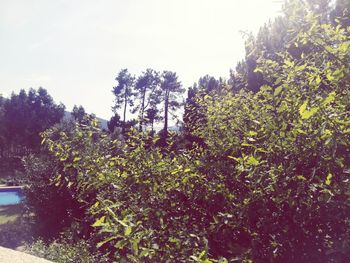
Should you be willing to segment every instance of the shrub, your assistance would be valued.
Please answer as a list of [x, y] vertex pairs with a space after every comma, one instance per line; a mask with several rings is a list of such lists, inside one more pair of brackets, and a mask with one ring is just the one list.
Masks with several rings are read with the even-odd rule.
[[33, 255], [50, 260], [54, 262], [61, 263], [93, 263], [100, 262], [98, 263], [108, 262], [108, 260], [101, 255], [97, 253], [92, 254], [90, 251], [90, 246], [86, 241], [82, 240], [78, 241], [73, 244], [65, 241], [54, 241], [48, 245], [43, 241], [39, 239], [26, 247], [26, 252]]
[[198, 103], [203, 105], [205, 124], [194, 131], [206, 147], [179, 151], [171, 143], [165, 148], [156, 148], [158, 138], [148, 138], [132, 130], [126, 140], [112, 140], [98, 129], [94, 120], [88, 125], [75, 126], [73, 133], [59, 132], [55, 128], [44, 133], [45, 144], [62, 165], [62, 173], [55, 177], [57, 184], [73, 193], [76, 201], [89, 207], [87, 218], [94, 228], [93, 236], [96, 247], [118, 262], [235, 262], [344, 262], [350, 253], [348, 243], [350, 239], [349, 189], [350, 157], [350, 107], [349, 59], [350, 49], [349, 29], [319, 24], [316, 18], [309, 16], [302, 32], [296, 36], [295, 46], [307, 45], [308, 54], [297, 59], [292, 57], [288, 52], [278, 54], [280, 60], [276, 61], [261, 58], [258, 70], [273, 84], [263, 86], [256, 94], [242, 90], [236, 94], [224, 89], [198, 98]]

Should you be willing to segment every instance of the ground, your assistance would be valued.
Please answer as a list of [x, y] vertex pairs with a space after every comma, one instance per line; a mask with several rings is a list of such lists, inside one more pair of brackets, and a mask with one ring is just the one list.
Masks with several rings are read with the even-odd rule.
[[6, 247], [14, 249], [21, 249], [25, 242], [30, 241], [30, 233], [28, 224], [26, 224], [22, 211], [23, 211], [22, 205], [10, 205], [6, 206], [0, 206], [0, 246]]
[[[0, 263], [10, 262], [13, 263], [51, 263], [49, 261], [26, 254], [19, 251], [24, 251], [25, 243], [31, 241], [31, 233], [29, 225], [23, 213], [23, 206], [20, 204], [16, 205], [0, 206]], [[17, 250], [17, 251], [11, 250], [13, 249]]]
[[51, 262], [44, 259], [39, 258], [20, 252], [5, 248], [4, 248], [0, 246], [0, 262], [3, 263], [49, 263]]
[[15, 222], [20, 218], [22, 209], [20, 205], [8, 205], [6, 206], [0, 206], [0, 228], [7, 223], [11, 223]]

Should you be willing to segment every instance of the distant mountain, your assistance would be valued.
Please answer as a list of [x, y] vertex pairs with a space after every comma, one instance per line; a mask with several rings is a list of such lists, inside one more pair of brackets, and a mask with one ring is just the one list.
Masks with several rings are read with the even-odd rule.
[[108, 129], [107, 120], [97, 117], [95, 118], [99, 121], [101, 129], [109, 130]]
[[[178, 133], [182, 130], [182, 126], [177, 124], [174, 125], [170, 126], [169, 125], [168, 130], [169, 132], [173, 132]], [[154, 130], [157, 132], [161, 131], [163, 128], [163, 124], [157, 123], [159, 124], [154, 125]], [[148, 127], [146, 128], [150, 130], [150, 127]]]
[[[97, 117], [96, 118], [100, 124], [100, 128], [103, 129], [108, 130], [107, 120]], [[65, 111], [64, 116], [63, 118], [67, 120], [73, 119], [72, 113], [67, 111]]]

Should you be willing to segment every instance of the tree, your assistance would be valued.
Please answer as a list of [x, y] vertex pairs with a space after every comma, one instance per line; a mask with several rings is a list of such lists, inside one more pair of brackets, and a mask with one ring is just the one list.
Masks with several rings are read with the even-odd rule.
[[[310, 15], [303, 22], [307, 25], [299, 30], [295, 46], [306, 45], [315, 51], [299, 58], [294, 58], [286, 48], [277, 61], [262, 58], [259, 62], [258, 69], [265, 79], [278, 79], [274, 86], [265, 85], [255, 94], [242, 90], [236, 94], [229, 93], [205, 99], [207, 122], [198, 130], [199, 136], [206, 139], [207, 150], [208, 174], [211, 181], [223, 182], [222, 186], [227, 189], [220, 191], [223, 206], [218, 207], [221, 215], [226, 214], [210, 235], [208, 252], [216, 258], [223, 255], [231, 260], [238, 251], [237, 243], [244, 252], [240, 252], [242, 256], [249, 251], [251, 259], [255, 262], [346, 262], [350, 252], [346, 244], [350, 241], [348, 204], [349, 200], [349, 181], [341, 179], [347, 177], [350, 162], [349, 139], [350, 123], [346, 121], [349, 117], [349, 70], [347, 66], [350, 59], [349, 31], [329, 24], [320, 24], [318, 17]], [[227, 208], [233, 203], [232, 209]]]
[[115, 130], [115, 128], [120, 127], [121, 129], [122, 125], [122, 121], [120, 119], [120, 115], [116, 113], [115, 113], [107, 123], [108, 128], [111, 133], [113, 133]]
[[80, 105], [79, 107], [75, 105], [74, 106], [72, 110], [72, 115], [75, 121], [80, 122], [82, 122], [84, 118], [85, 115], [86, 117], [86, 113], [84, 107]]
[[205, 106], [200, 103], [204, 96], [209, 96], [213, 93], [219, 91], [224, 85], [223, 81], [217, 80], [215, 78], [208, 75], [205, 75], [198, 80], [198, 83], [194, 83], [194, 85], [188, 89], [183, 118], [184, 126], [184, 136], [188, 144], [187, 147], [192, 147], [194, 143], [198, 145], [203, 145], [204, 139], [195, 135], [196, 130], [206, 122], [205, 115]]
[[160, 88], [160, 93], [161, 99], [163, 103], [164, 117], [164, 124], [162, 132], [161, 130], [162, 138], [162, 144], [166, 144], [166, 142], [168, 135], [168, 128], [169, 114], [174, 112], [175, 110], [180, 108], [182, 104], [179, 101], [180, 97], [184, 91], [181, 85], [175, 72], [168, 71], [164, 71], [162, 75], [161, 83]]
[[308, 44], [302, 43], [296, 47], [294, 43], [299, 31], [307, 27], [309, 23], [305, 23], [305, 18], [314, 13], [319, 23], [330, 23], [330, 18], [331, 10], [329, 0], [290, 0], [285, 2], [283, 9], [283, 16], [279, 16], [272, 22], [268, 23], [261, 27], [257, 35], [246, 34], [245, 50], [246, 54], [245, 59], [237, 64], [235, 71], [231, 71], [230, 82], [235, 85], [232, 89], [237, 90], [245, 88], [254, 92], [259, 91], [260, 87], [266, 84], [274, 87], [275, 80], [267, 79], [256, 69], [260, 59], [268, 59], [280, 62], [281, 58], [279, 54], [287, 49], [290, 54], [296, 58], [300, 58], [301, 54], [305, 55], [315, 51], [313, 47]]
[[159, 110], [155, 107], [151, 107], [146, 110], [145, 121], [146, 126], [148, 124], [152, 125], [151, 126], [151, 133], [149, 134], [153, 135], [155, 131], [154, 130], [154, 123], [157, 121], [161, 120], [161, 117], [159, 115]]
[[[139, 113], [139, 131], [143, 131], [143, 125], [145, 122], [145, 113], [149, 107], [155, 109], [160, 102], [158, 96], [156, 96], [160, 81], [159, 73], [151, 69], [147, 69], [142, 75], [138, 77], [135, 86], [135, 94], [136, 98], [139, 102], [135, 107], [133, 111], [135, 112], [138, 111]], [[152, 113], [156, 112], [151, 110]]]
[[[349, 257], [350, 223], [350, 183], [348, 179], [350, 168], [350, 83], [349, 75], [350, 47], [349, 29], [320, 23], [319, 18], [312, 15], [312, 9], [307, 9], [303, 24], [291, 46], [307, 48], [308, 54], [295, 56], [287, 45], [275, 59], [257, 53], [257, 70], [270, 85], [264, 85], [255, 92], [243, 89], [232, 93], [232, 88], [219, 81], [220, 85], [202, 96], [197, 85], [190, 90], [191, 99], [198, 96], [199, 100], [187, 101], [198, 108], [205, 121], [196, 123], [199, 127], [192, 132], [204, 141], [206, 147], [195, 147], [176, 152], [170, 150], [176, 142], [169, 136], [164, 148], [153, 147], [159, 137], [145, 139], [145, 135], [132, 130], [130, 136], [124, 140], [113, 140], [98, 131], [93, 124], [78, 128], [73, 136], [49, 131], [43, 134], [48, 148], [61, 163], [65, 170], [64, 178], [57, 177], [57, 183], [71, 188], [79, 202], [91, 208], [86, 210], [90, 222], [94, 220], [96, 246], [111, 256], [111, 261], [126, 262], [275, 262], [347, 262]], [[162, 86], [180, 86], [175, 76], [162, 79]], [[298, 15], [290, 19], [296, 23], [301, 22]]]
[[341, 26], [346, 29], [346, 28], [350, 26], [350, 1], [348, 0], [337, 0], [335, 6], [335, 7], [331, 12], [330, 16], [331, 20], [334, 24], [338, 24], [336, 20], [338, 20]]
[[29, 151], [38, 151], [40, 148], [40, 133], [61, 120], [64, 114], [64, 104], [56, 104], [44, 88], [39, 88], [38, 90], [30, 89], [28, 93], [24, 90], [20, 90], [19, 94], [12, 93], [10, 99], [6, 100], [4, 104], [3, 115], [3, 122], [5, 130], [5, 136], [7, 144], [7, 150], [11, 153], [23, 154]]
[[[115, 80], [118, 82], [118, 85], [113, 88], [113, 93], [115, 96], [115, 104], [112, 109], [115, 113], [117, 109], [123, 107], [123, 123], [126, 123], [126, 119], [127, 107], [128, 105], [132, 106], [133, 104], [133, 94], [134, 96], [133, 86], [135, 78], [129, 73], [127, 69], [122, 69], [118, 74], [118, 75]], [[124, 132], [124, 125], [122, 128]]]
[[4, 123], [4, 109], [5, 97], [4, 99], [0, 93], [0, 158], [3, 157], [3, 153], [6, 146], [5, 131], [5, 127], [3, 121]]

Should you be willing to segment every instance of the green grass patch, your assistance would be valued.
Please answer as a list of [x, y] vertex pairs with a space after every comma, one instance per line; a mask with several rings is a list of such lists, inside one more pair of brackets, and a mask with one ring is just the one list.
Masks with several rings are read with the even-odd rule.
[[0, 246], [2, 246], [14, 249], [18, 249], [19, 247], [23, 247], [24, 244], [32, 240], [32, 236], [31, 229], [23, 213], [23, 205], [19, 204], [18, 205], [14, 205], [0, 206]]
[[1, 226], [8, 223], [12, 223], [16, 222], [20, 218], [22, 211], [22, 206], [20, 205], [9, 205], [5, 206], [0, 206], [0, 229], [1, 227]]

